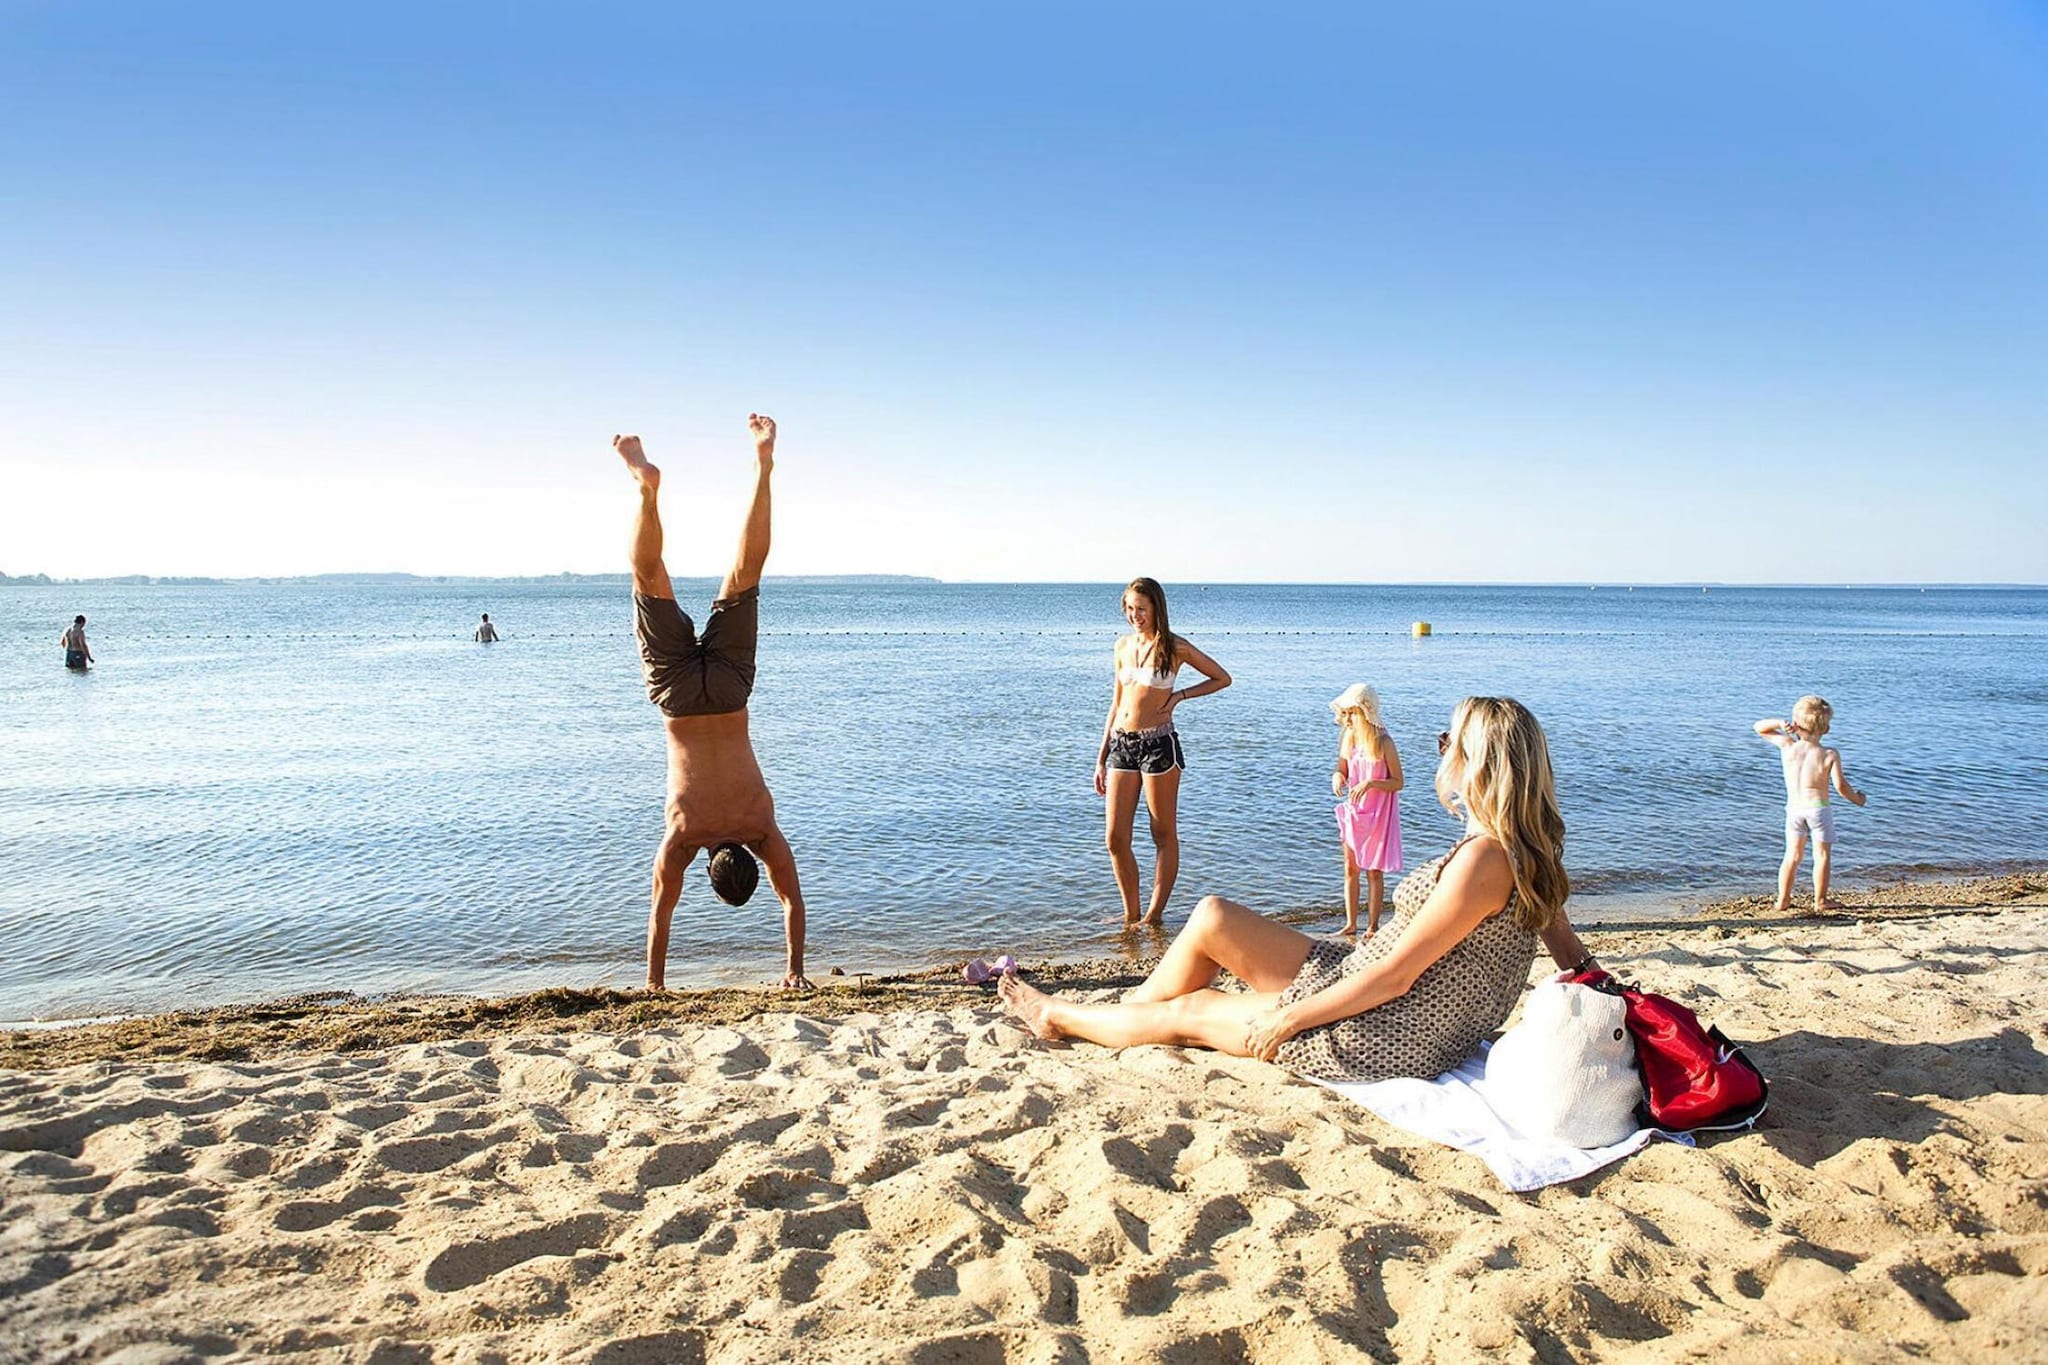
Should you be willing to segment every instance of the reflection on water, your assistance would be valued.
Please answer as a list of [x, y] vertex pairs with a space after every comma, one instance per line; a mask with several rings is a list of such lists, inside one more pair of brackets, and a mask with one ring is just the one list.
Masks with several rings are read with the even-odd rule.
[[[0, 919], [11, 951], [0, 965], [0, 1018], [152, 1008], [314, 990], [479, 990], [638, 980], [649, 860], [659, 831], [663, 770], [660, 721], [641, 694], [625, 589], [601, 584], [16, 588], [0, 590]], [[1231, 669], [1236, 686], [1183, 707], [1182, 871], [1168, 926], [1212, 890], [1272, 912], [1326, 909], [1309, 927], [1336, 931], [1342, 872], [1326, 779], [1334, 737], [1326, 701], [1353, 680], [1376, 684], [1408, 770], [1403, 833], [1417, 863], [1456, 837], [1429, 790], [1434, 737], [1458, 696], [1481, 691], [1518, 695], [1545, 721], [1557, 764], [1579, 915], [1656, 909], [1713, 892], [1769, 889], [1779, 851], [1782, 796], [1774, 753], [1748, 730], [1810, 689], [1830, 696], [1851, 779], [1872, 794], [1868, 809], [1841, 807], [1837, 864], [1846, 885], [1895, 870], [1968, 871], [2048, 856], [2048, 593], [2025, 591], [1170, 587], [1176, 627]], [[1148, 936], [1124, 939], [1091, 778], [1120, 620], [1113, 586], [780, 585], [768, 584], [754, 734], [811, 900], [813, 972], [881, 970], [977, 955], [1156, 954]], [[693, 874], [677, 917], [670, 981], [767, 980], [779, 966], [780, 920], [771, 898], [724, 908]], [[66, 675], [53, 642], [77, 611], [91, 616], [98, 671]], [[479, 648], [468, 632], [486, 609], [507, 639]], [[1141, 813], [1137, 849], [1149, 887], [1150, 850]], [[1409, 638], [1413, 619], [1433, 621], [1433, 639]]]

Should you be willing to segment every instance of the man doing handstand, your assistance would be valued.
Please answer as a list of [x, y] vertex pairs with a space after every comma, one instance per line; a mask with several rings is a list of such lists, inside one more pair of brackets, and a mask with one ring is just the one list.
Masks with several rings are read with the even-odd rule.
[[614, 446], [640, 485], [631, 553], [638, 641], [649, 695], [666, 717], [668, 768], [665, 835], [655, 858], [647, 942], [647, 989], [663, 989], [669, 928], [687, 867], [699, 850], [709, 848], [708, 877], [718, 896], [732, 906], [746, 903], [758, 883], [757, 853], [784, 911], [787, 952], [784, 988], [811, 988], [804, 975], [805, 910], [792, 851], [774, 819], [774, 805], [751, 745], [746, 708], [755, 678], [759, 581], [770, 543], [770, 484], [777, 427], [770, 417], [750, 413], [747, 423], [756, 447], [757, 476], [736, 559], [699, 633], [679, 606], [662, 556], [663, 530], [656, 504], [662, 473], [647, 460], [637, 435], [614, 436]]

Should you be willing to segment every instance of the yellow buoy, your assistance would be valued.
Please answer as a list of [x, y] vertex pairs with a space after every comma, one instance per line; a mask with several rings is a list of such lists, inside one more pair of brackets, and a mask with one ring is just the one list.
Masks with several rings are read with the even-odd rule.
[[1411, 631], [1413, 638], [1422, 638], [1430, 636], [1432, 632], [1431, 624], [1426, 621], [1417, 621], [1412, 624]]

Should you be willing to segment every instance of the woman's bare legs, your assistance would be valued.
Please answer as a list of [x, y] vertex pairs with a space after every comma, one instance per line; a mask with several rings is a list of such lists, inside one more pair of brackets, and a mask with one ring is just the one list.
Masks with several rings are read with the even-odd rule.
[[1368, 936], [1377, 931], [1384, 904], [1385, 879], [1383, 870], [1378, 869], [1369, 869], [1366, 874], [1368, 886], [1368, 907], [1367, 932]]
[[1146, 921], [1153, 925], [1162, 925], [1164, 910], [1177, 879], [1180, 855], [1177, 827], [1177, 796], [1182, 774], [1179, 768], [1164, 773], [1143, 775], [1143, 789], [1156, 856], [1154, 884]]
[[1202, 989], [1170, 1000], [1144, 1003], [1089, 1004], [1047, 995], [1013, 976], [1003, 977], [998, 987], [1005, 1004], [1036, 1036], [1049, 1040], [1073, 1036], [1114, 1048], [1146, 1044], [1198, 1046], [1237, 1056], [1247, 1055], [1244, 1044], [1246, 1026], [1251, 1018], [1277, 1005], [1276, 994], [1241, 994]]
[[1132, 838], [1136, 808], [1142, 791], [1142, 776], [1134, 770], [1111, 769], [1106, 776], [1106, 845], [1110, 855], [1121, 901], [1125, 926], [1135, 926], [1140, 922], [1138, 867], [1133, 849]]
[[1307, 957], [1314, 940], [1288, 927], [1272, 922], [1247, 907], [1215, 896], [1204, 897], [1146, 981], [1123, 997], [1126, 1004], [1158, 1003], [1213, 987], [1219, 970], [1227, 970], [1258, 992], [1274, 995], [1287, 988]]
[[1360, 872], [1348, 843], [1342, 846], [1344, 867], [1343, 876], [1345, 923], [1342, 932], [1347, 935], [1356, 934], [1359, 906]]

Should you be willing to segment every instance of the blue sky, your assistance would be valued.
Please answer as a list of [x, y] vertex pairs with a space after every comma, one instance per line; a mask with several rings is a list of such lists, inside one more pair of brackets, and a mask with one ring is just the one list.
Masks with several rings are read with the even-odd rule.
[[1416, 6], [611, 6], [104, 4], [0, 5], [0, 572], [27, 573], [557, 572], [618, 569], [630, 496], [607, 440], [632, 428], [671, 469], [672, 568], [711, 574], [728, 555], [745, 480], [744, 414], [769, 410], [784, 423], [775, 571], [927, 573], [962, 579], [1401, 581], [2048, 581], [2048, 11], [2036, 5]]

